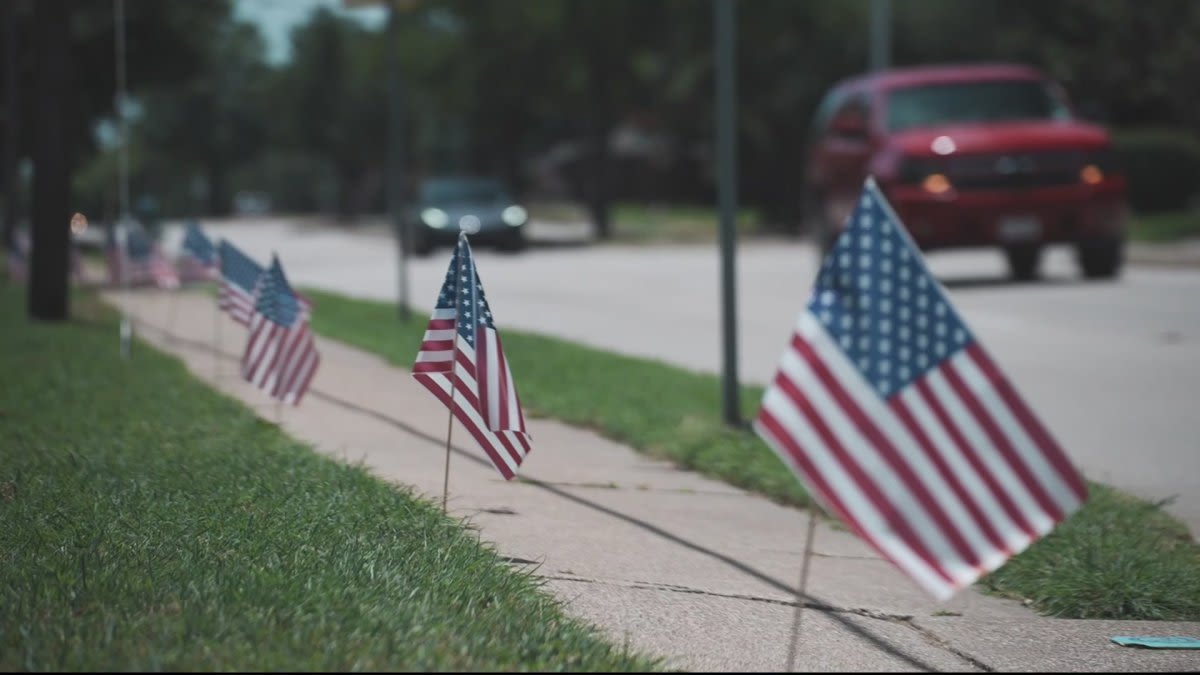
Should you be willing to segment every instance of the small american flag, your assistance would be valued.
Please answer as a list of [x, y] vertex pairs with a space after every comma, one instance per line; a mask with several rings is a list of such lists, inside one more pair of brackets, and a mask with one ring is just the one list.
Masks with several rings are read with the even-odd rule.
[[254, 293], [254, 306], [249, 322], [249, 336], [241, 363], [242, 377], [281, 402], [297, 405], [305, 394], [321, 361], [309, 325], [309, 313], [290, 287], [277, 258], [273, 258], [271, 266], [259, 276]]
[[182, 247], [183, 254], [177, 262], [180, 272], [181, 281], [206, 281], [214, 279], [219, 275], [217, 250], [211, 240], [206, 236], [198, 222], [194, 221], [189, 221], [186, 226]]
[[255, 287], [263, 270], [260, 265], [226, 240], [222, 239], [219, 244], [220, 279], [218, 306], [229, 314], [237, 322], [248, 325], [255, 306], [254, 295]]
[[160, 288], [171, 289], [180, 287], [179, 279], [174, 269], [162, 253], [157, 243], [153, 241], [144, 233], [137, 229], [125, 228], [123, 235], [110, 236], [106, 250], [106, 259], [110, 281], [114, 284], [124, 284], [135, 285], [154, 284]]
[[822, 264], [811, 299], [798, 321], [773, 383], [767, 389], [754, 427], [824, 506], [935, 597], [945, 599], [1019, 553], [1079, 507], [1086, 498], [1086, 486], [1075, 468], [965, 325], [873, 180], [869, 179], [848, 225]]
[[474, 438], [506, 480], [511, 479], [531, 449], [530, 439], [517, 393], [465, 234], [461, 234], [413, 368], [414, 377], [448, 407], [459, 421]]

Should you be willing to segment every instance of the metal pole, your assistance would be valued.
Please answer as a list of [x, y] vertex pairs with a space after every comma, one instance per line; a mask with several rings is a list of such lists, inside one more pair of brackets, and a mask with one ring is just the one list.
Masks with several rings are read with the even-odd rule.
[[403, 322], [410, 321], [408, 263], [411, 248], [409, 227], [405, 221], [403, 188], [402, 85], [399, 64], [399, 12], [394, 1], [388, 1], [388, 27], [386, 35], [387, 47], [388, 81], [388, 188], [389, 215], [396, 233], [398, 249], [398, 317]]
[[891, 0], [871, 0], [870, 11], [870, 45], [869, 66], [871, 71], [879, 71], [889, 67], [891, 59], [891, 21], [892, 7]]
[[[445, 462], [443, 497], [442, 501], [443, 513], [447, 514], [448, 486], [451, 451], [451, 439], [455, 406], [455, 397], [457, 386], [457, 361], [452, 359], [451, 364], [450, 393]], [[458, 271], [456, 270], [454, 276], [454, 285], [453, 296], [455, 303], [455, 322], [457, 326], [459, 309], [457, 299], [459, 294]], [[456, 252], [454, 261], [461, 260]], [[460, 245], [462, 238], [466, 236], [460, 233]], [[461, 244], [455, 251], [462, 250]], [[456, 328], [455, 343], [458, 339]]]
[[737, 366], [735, 268], [736, 218], [737, 195], [736, 190], [735, 58], [735, 0], [714, 0], [714, 16], [716, 44], [716, 150], [720, 220], [721, 289], [722, 303], [724, 362], [723, 371], [723, 418], [728, 425], [741, 425]]
[[[126, 56], [125, 11], [124, 0], [114, 0], [114, 9], [116, 64], [116, 111], [121, 142], [118, 153], [119, 199], [117, 223], [128, 227], [129, 200], [128, 135], [126, 115]], [[123, 300], [120, 328], [120, 351], [123, 358], [129, 359], [133, 328], [128, 309], [129, 296], [128, 289], [128, 266], [127, 254], [117, 255]], [[127, 240], [117, 237], [115, 243], [126, 251]]]

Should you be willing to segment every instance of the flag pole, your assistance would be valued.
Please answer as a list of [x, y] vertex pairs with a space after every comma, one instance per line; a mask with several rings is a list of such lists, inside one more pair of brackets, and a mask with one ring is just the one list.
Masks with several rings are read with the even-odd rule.
[[807, 580], [812, 552], [812, 546], [815, 534], [817, 515], [816, 505], [812, 504], [809, 510], [809, 517], [800, 579], [796, 596], [796, 607], [793, 628], [789, 646], [787, 672], [794, 671], [803, 611], [805, 604]]
[[[458, 315], [458, 301], [459, 287], [458, 280], [459, 276], [457, 269], [454, 274], [455, 330], [453, 355], [451, 361], [450, 393], [445, 462], [442, 506], [444, 514], [448, 513], [447, 505], [449, 472], [451, 451], [451, 442], [455, 404], [455, 394], [457, 386]], [[456, 254], [455, 259], [461, 260], [457, 254], [461, 249], [461, 243], [466, 234], [460, 231], [459, 244], [456, 248]]]
[[450, 400], [447, 433], [443, 493], [442, 506], [444, 515], [447, 513], [448, 485], [451, 450], [451, 441], [455, 400], [455, 392], [457, 376], [456, 372], [458, 364], [454, 363], [452, 369]]
[[222, 350], [221, 347], [222, 343], [221, 334], [221, 310], [218, 304], [214, 308], [213, 352], [214, 384], [220, 381], [220, 362]]
[[168, 311], [167, 325], [166, 334], [168, 342], [173, 342], [175, 338], [173, 331], [177, 310], [178, 293], [182, 291], [182, 283], [177, 289], [170, 289], [170, 297]]

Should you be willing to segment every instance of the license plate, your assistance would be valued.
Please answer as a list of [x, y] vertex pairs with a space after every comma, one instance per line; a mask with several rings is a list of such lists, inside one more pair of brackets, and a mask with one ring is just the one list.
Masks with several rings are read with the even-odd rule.
[[1026, 241], [1035, 240], [1040, 237], [1042, 229], [1040, 220], [1032, 216], [1016, 216], [1000, 219], [998, 226], [998, 236], [1005, 241]]

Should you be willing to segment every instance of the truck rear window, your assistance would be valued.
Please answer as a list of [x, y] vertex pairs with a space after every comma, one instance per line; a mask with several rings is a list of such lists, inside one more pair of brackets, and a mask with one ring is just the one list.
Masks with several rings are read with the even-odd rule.
[[887, 107], [887, 126], [892, 131], [949, 124], [1029, 120], [1063, 119], [1070, 117], [1067, 107], [1050, 92], [1045, 83], [1031, 80], [1013, 80], [929, 85], [897, 89], [889, 91]]

